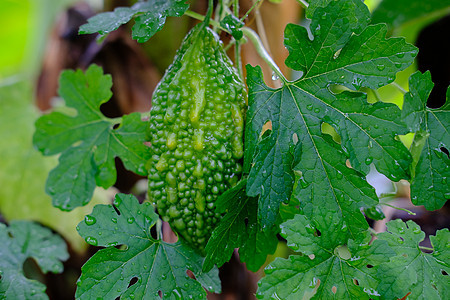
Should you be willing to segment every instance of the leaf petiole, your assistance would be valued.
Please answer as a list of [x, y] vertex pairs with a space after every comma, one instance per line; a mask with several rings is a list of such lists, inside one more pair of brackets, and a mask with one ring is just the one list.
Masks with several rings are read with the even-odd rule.
[[386, 203], [381, 203], [379, 204], [383, 205], [399, 210], [407, 212], [410, 215], [415, 215], [417, 214], [407, 209], [394, 206], [390, 204]]
[[308, 3], [304, 0], [297, 0], [297, 2], [298, 2], [306, 8], [308, 8], [309, 7], [309, 3]]
[[244, 34], [254, 45], [258, 53], [264, 60], [269, 66], [284, 83], [287, 83], [288, 81], [282, 73], [278, 66], [276, 64], [266, 50], [263, 45], [257, 33], [253, 30], [247, 27], [244, 27], [240, 29]]

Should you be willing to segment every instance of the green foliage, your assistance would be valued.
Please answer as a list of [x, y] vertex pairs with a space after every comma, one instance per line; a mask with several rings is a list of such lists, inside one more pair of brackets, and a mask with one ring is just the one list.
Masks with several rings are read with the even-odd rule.
[[178, 52], [175, 60], [164, 76], [153, 96], [150, 117], [150, 150], [153, 155], [149, 163], [149, 198], [157, 206], [159, 214], [193, 247], [203, 251], [211, 233], [220, 216], [215, 210], [215, 202], [218, 196], [238, 181], [242, 168], [239, 162], [243, 155], [243, 145], [242, 140], [244, 125], [244, 86], [231, 62], [225, 53], [217, 35], [203, 23], [196, 26], [188, 35]]
[[[174, 244], [169, 244], [151, 236], [151, 229], [159, 219], [150, 203], [140, 204], [134, 196], [117, 194], [113, 205], [97, 205], [91, 214], [87, 216], [84, 221], [79, 224], [79, 232], [91, 245], [108, 247], [98, 251], [82, 268], [82, 275], [77, 284], [76, 299], [92, 299], [100, 296], [106, 299], [114, 299], [118, 297], [129, 299], [159, 299], [159, 291], [164, 299], [186, 299], [194, 297], [196, 299], [206, 299], [206, 293], [201, 286], [212, 292], [220, 292], [220, 284], [216, 268], [207, 273], [201, 272], [203, 258], [181, 241]], [[188, 277], [186, 273], [187, 269], [192, 271], [198, 281]]]
[[[396, 105], [378, 102], [374, 104], [367, 103], [365, 94], [355, 92], [345, 92], [334, 94], [330, 85], [337, 84], [353, 90], [363, 87], [377, 88], [393, 81], [396, 73], [410, 65], [417, 53], [416, 48], [399, 38], [385, 39], [386, 29], [384, 25], [369, 25], [369, 12], [360, 0], [331, 2], [327, 8], [316, 10], [310, 26], [314, 37], [313, 42], [309, 39], [305, 28], [290, 23], [285, 30], [285, 44], [290, 53], [285, 63], [290, 67], [303, 72], [303, 77], [294, 82], [287, 82], [281, 89], [271, 89], [265, 85], [259, 68], [248, 67], [249, 105], [246, 129], [246, 161], [244, 169], [249, 171], [252, 160], [254, 164], [250, 171], [246, 192], [250, 196], [260, 195], [259, 210], [261, 222], [266, 225], [273, 224], [281, 202], [287, 202], [293, 190], [294, 172], [298, 173], [297, 188], [294, 195], [298, 197], [305, 213], [311, 218], [319, 208], [327, 207], [347, 219], [348, 226], [354, 234], [368, 227], [359, 211], [360, 207], [376, 206], [377, 199], [373, 190], [363, 177], [369, 170], [369, 165], [373, 163], [378, 171], [395, 181], [409, 178], [409, 167], [411, 156], [405, 146], [394, 137], [399, 134], [406, 134], [407, 130], [400, 118], [400, 111]], [[323, 122], [330, 123], [341, 137], [341, 146], [320, 131]], [[269, 119], [272, 123], [272, 132], [258, 141], [262, 127]], [[353, 169], [346, 167], [347, 157]]]
[[100, 111], [100, 105], [108, 101], [111, 96], [111, 77], [104, 74], [99, 66], [91, 66], [85, 74], [81, 71], [66, 71], [61, 74], [59, 94], [66, 102], [67, 106], [76, 109], [75, 116], [57, 112], [53, 112], [38, 119], [36, 123], [36, 130], [33, 140], [35, 146], [45, 155], [51, 155], [62, 153], [59, 159], [59, 165], [50, 172], [45, 191], [52, 197], [54, 206], [64, 210], [71, 210], [78, 206], [86, 205], [90, 201], [96, 184], [106, 189], [116, 182], [115, 157], [120, 157], [126, 169], [140, 175], [146, 175], [147, 171], [144, 166], [149, 157], [148, 149], [144, 144], [147, 136], [145, 132], [147, 124], [141, 120], [140, 114], [136, 113], [124, 116], [122, 120], [110, 119], [104, 116]]
[[[0, 192], [0, 212], [4, 220], [8, 221], [20, 219], [34, 220], [55, 230], [68, 240], [75, 251], [81, 251], [87, 247], [85, 243], [74, 228], [92, 208], [93, 205], [88, 205], [82, 208], [78, 208], [69, 213], [64, 212], [52, 206], [51, 199], [44, 191], [45, 182], [49, 173], [57, 164], [57, 157], [44, 157], [32, 146], [32, 137], [35, 129], [34, 124], [40, 114], [32, 102], [32, 88], [28, 82], [21, 81], [13, 84], [0, 87], [0, 118], [2, 126], [0, 126], [0, 135], [5, 142], [0, 144], [0, 181], [2, 185]], [[104, 191], [97, 190], [91, 204], [105, 203], [109, 197]]]
[[37, 281], [26, 278], [23, 272], [23, 264], [27, 258], [33, 258], [44, 273], [50, 272], [55, 273], [59, 273], [63, 271], [63, 266], [61, 262], [67, 260], [68, 255], [65, 243], [59, 236], [52, 233], [49, 229], [32, 222], [26, 221], [13, 221], [8, 228], [5, 224], [0, 224], [0, 296], [1, 299], [49, 299], [45, 293], [46, 286]]
[[434, 15], [435, 16], [439, 15], [441, 16], [450, 13], [450, 4], [448, 1], [436, 0], [429, 0], [425, 2], [420, 0], [383, 0], [373, 13], [372, 19], [373, 23], [386, 23], [389, 28], [398, 27], [408, 23], [420, 22], [424, 18]]
[[405, 101], [403, 107], [402, 116], [411, 131], [416, 132], [411, 148], [414, 160], [412, 166], [412, 172], [414, 175], [411, 181], [411, 200], [416, 205], [423, 205], [429, 210], [435, 210], [441, 208], [450, 197], [450, 160], [448, 154], [442, 150], [445, 149], [450, 150], [450, 125], [448, 121], [450, 118], [450, 89], [448, 89], [447, 96], [447, 101], [445, 105], [437, 109], [431, 109], [426, 106], [428, 97], [433, 87], [431, 79], [431, 74], [427, 72], [423, 74], [416, 72], [410, 78], [410, 92], [405, 95]]
[[329, 231], [319, 233], [316, 224], [321, 221], [311, 221], [302, 215], [296, 215], [293, 220], [289, 220], [281, 225], [283, 235], [287, 240], [288, 246], [300, 254], [291, 256], [287, 259], [278, 258], [265, 269], [266, 276], [260, 282], [257, 297], [261, 299], [351, 299], [372, 299], [379, 295], [376, 290], [378, 282], [376, 276], [379, 263], [388, 261], [390, 256], [394, 255], [393, 251], [387, 247], [387, 243], [377, 240], [369, 246], [370, 237], [368, 233], [363, 239], [357, 241], [348, 240], [349, 234], [342, 225], [342, 223], [327, 223]]
[[387, 242], [390, 248], [394, 250], [396, 255], [390, 258], [390, 262], [382, 264], [378, 271], [378, 276], [380, 283], [377, 289], [380, 294], [386, 299], [402, 298], [409, 293], [408, 299], [447, 299], [450, 292], [450, 279], [448, 275], [450, 272], [450, 234], [448, 229], [441, 230], [437, 231], [436, 236], [431, 236], [430, 239], [434, 249], [432, 253], [428, 254], [421, 251], [419, 244], [424, 239], [425, 235], [421, 230], [420, 227], [411, 220], [405, 223], [400, 220], [394, 220], [387, 223], [387, 232], [378, 234], [378, 239]]
[[153, 36], [157, 32], [162, 29], [168, 16], [181, 16], [185, 13], [189, 6], [185, 0], [148, 0], [146, 1], [140, 1], [131, 7], [121, 7], [117, 8], [112, 12], [101, 13], [89, 19], [87, 24], [80, 26], [80, 34], [88, 34], [97, 32], [101, 35], [105, 35], [117, 29], [120, 25], [128, 23], [133, 18], [135, 18], [135, 23], [132, 29], [132, 37], [139, 42], [145, 42]]
[[[37, 120], [34, 144], [46, 155], [61, 153], [59, 166], [50, 173], [47, 188], [56, 206], [68, 210], [88, 202], [95, 186], [110, 187], [115, 181], [114, 157], [119, 157], [130, 171], [149, 177], [149, 198], [157, 207], [159, 217], [149, 203], [141, 204], [132, 196], [118, 194], [113, 205], [97, 205], [78, 227], [81, 236], [91, 245], [103, 247], [83, 267], [76, 294], [77, 298], [130, 298], [149, 299], [206, 298], [206, 291], [221, 292], [215, 264], [221, 267], [237, 248], [248, 269], [255, 271], [263, 265], [267, 255], [275, 251], [279, 231], [296, 254], [286, 259], [278, 258], [265, 269], [266, 275], [260, 282], [257, 297], [264, 299], [393, 299], [408, 296], [412, 299], [444, 299], [449, 293], [449, 230], [440, 230], [432, 239], [433, 253], [424, 253], [419, 245], [425, 235], [414, 222], [389, 221], [388, 230], [372, 242], [366, 217], [383, 219], [378, 197], [365, 178], [372, 164], [392, 181], [410, 180], [413, 200], [429, 209], [441, 208], [448, 197], [449, 159], [444, 149], [449, 149], [448, 103], [439, 109], [428, 109], [425, 102], [432, 87], [429, 73], [412, 75], [402, 112], [396, 105], [381, 102], [369, 103], [365, 93], [393, 83], [397, 73], [411, 65], [418, 50], [401, 38], [386, 38], [388, 27], [383, 24], [370, 25], [370, 13], [361, 0], [311, 0], [306, 16], [312, 16], [309, 38], [307, 29], [290, 23], [285, 29], [285, 45], [289, 52], [286, 65], [302, 74], [298, 80], [287, 82], [250, 29], [244, 29], [236, 16], [226, 15], [220, 23], [238, 39], [244, 34], [258, 47], [258, 51], [281, 78], [282, 86], [274, 90], [265, 84], [260, 67], [247, 66], [247, 85], [249, 89], [249, 108], [244, 118], [245, 88], [215, 33], [206, 27], [211, 10], [204, 21], [189, 33], [153, 96], [149, 122], [143, 122], [137, 113], [119, 120], [105, 118], [98, 107], [110, 98], [111, 79], [97, 67], [90, 67], [86, 73], [69, 71], [62, 74], [60, 93], [74, 113], [65, 114], [54, 112]], [[136, 17], [133, 36], [140, 41], [146, 40], [163, 26], [166, 16], [183, 14], [188, 7], [183, 1], [141, 1], [130, 8], [120, 8], [93, 18], [81, 31], [105, 34]], [[161, 240], [159, 216], [170, 223], [181, 239], [172, 245]], [[414, 141], [409, 151], [400, 141], [399, 136], [415, 131]], [[242, 143], [244, 119], [246, 123], [244, 153]], [[335, 140], [329, 135], [330, 127], [336, 131]], [[187, 270], [193, 273], [197, 281], [188, 277]], [[151, 147], [143, 146], [150, 139]], [[244, 155], [244, 167], [239, 166]]]
[[246, 179], [243, 179], [237, 185], [221, 195], [216, 202], [216, 212], [225, 214], [218, 225], [214, 230], [205, 250], [207, 254], [203, 268], [205, 270], [211, 269], [215, 264], [220, 267], [230, 259], [234, 249], [239, 247], [239, 254], [241, 261], [246, 263], [247, 269], [256, 272], [264, 263], [268, 254], [274, 254], [278, 241], [276, 235], [279, 231], [277, 225], [273, 226], [270, 230], [263, 230], [257, 219], [257, 199], [248, 197], [245, 192]]

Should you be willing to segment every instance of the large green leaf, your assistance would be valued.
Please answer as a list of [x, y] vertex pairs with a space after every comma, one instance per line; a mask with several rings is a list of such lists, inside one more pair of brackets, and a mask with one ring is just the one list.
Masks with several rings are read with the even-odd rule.
[[381, 265], [378, 271], [379, 285], [377, 289], [380, 294], [386, 299], [394, 299], [401, 298], [409, 294], [407, 299], [447, 299], [450, 294], [450, 279], [448, 275], [450, 272], [450, 233], [448, 229], [438, 230], [435, 236], [429, 237], [435, 250], [430, 254], [422, 252], [418, 244], [424, 240], [425, 234], [416, 223], [410, 220], [405, 223], [400, 220], [395, 220], [387, 223], [387, 232], [378, 234], [378, 239], [386, 241], [391, 249], [395, 250], [396, 256], [390, 258], [390, 261]]
[[61, 262], [66, 260], [69, 256], [67, 251], [65, 241], [58, 236], [52, 233], [50, 229], [41, 226], [35, 223], [27, 221], [12, 221], [9, 227], [0, 223], [0, 299], [49, 299], [45, 293], [46, 286], [37, 281], [26, 278], [23, 272], [23, 264], [27, 258], [33, 258], [44, 273], [51, 272], [60, 274], [63, 270], [63, 266]]
[[379, 295], [376, 289], [378, 282], [376, 275], [379, 264], [388, 260], [394, 253], [387, 246], [386, 242], [377, 240], [369, 246], [370, 236], [366, 236], [363, 240], [355, 241], [351, 240], [347, 242], [348, 232], [341, 229], [342, 223], [329, 223], [330, 231], [326, 233], [320, 233], [315, 225], [316, 221], [312, 222], [302, 215], [296, 215], [293, 219], [282, 224], [282, 234], [287, 240], [288, 246], [301, 254], [291, 256], [287, 259], [278, 258], [265, 268], [266, 276], [260, 281], [257, 296], [260, 299], [373, 299]]
[[[414, 160], [412, 168], [413, 177], [411, 181], [411, 200], [416, 205], [423, 205], [429, 210], [435, 210], [441, 208], [450, 197], [450, 160], [448, 154], [450, 147], [450, 87], [447, 92], [447, 100], [445, 105], [437, 109], [428, 108], [426, 105], [428, 97], [431, 92], [433, 85], [430, 72], [423, 73], [417, 72], [410, 77], [410, 92], [406, 94], [403, 107], [402, 115], [411, 131], [416, 132], [411, 148], [413, 154]], [[447, 153], [443, 152], [446, 148]]]
[[150, 156], [150, 152], [144, 144], [146, 137], [147, 123], [142, 121], [139, 112], [124, 116], [122, 120], [110, 119], [104, 116], [100, 111], [100, 105], [108, 101], [111, 96], [110, 88], [112, 84], [110, 75], [104, 75], [100, 67], [93, 65], [84, 74], [81, 70], [75, 71], [66, 71], [61, 74], [59, 93], [65, 100], [67, 106], [76, 109], [76, 116], [53, 112], [38, 119], [36, 123], [36, 131], [33, 138], [34, 145], [45, 155], [50, 155], [61, 153], [58, 166], [50, 172], [45, 191], [52, 197], [54, 206], [64, 210], [71, 210], [76, 207], [87, 204], [90, 200], [96, 184], [104, 188], [112, 186], [116, 180], [115, 158], [119, 157], [127, 169], [137, 174], [147, 175], [145, 164]]
[[277, 225], [273, 226], [270, 230], [263, 230], [257, 220], [257, 198], [252, 198], [247, 196], [245, 190], [246, 180], [244, 179], [237, 184], [237, 185], [220, 196], [216, 203], [216, 211], [225, 215], [214, 230], [206, 247], [207, 254], [203, 268], [204, 270], [208, 270], [212, 268], [215, 263], [219, 267], [229, 260], [235, 248], [239, 248], [239, 252], [241, 261], [245, 262], [248, 269], [255, 272], [265, 263], [268, 254], [274, 254], [278, 243], [277, 234], [279, 230]]
[[[220, 292], [220, 284], [217, 267], [205, 274], [201, 271], [204, 259], [193, 250], [180, 241], [172, 245], [152, 237], [151, 228], [157, 222], [158, 217], [150, 203], [140, 204], [134, 196], [118, 194], [113, 205], [99, 205], [95, 207], [91, 215], [86, 216], [84, 222], [79, 223], [79, 232], [90, 245], [108, 247], [97, 252], [82, 268], [82, 274], [77, 284], [76, 299], [94, 299], [100, 297], [104, 299], [114, 299], [118, 297], [125, 299], [160, 299], [159, 291], [164, 299], [206, 299], [206, 293], [201, 286], [212, 292]], [[191, 270], [196, 277], [197, 281], [188, 277], [187, 270]]]
[[[259, 197], [259, 218], [264, 226], [274, 224], [281, 201], [286, 203], [292, 194], [294, 177], [297, 172], [297, 188], [294, 194], [303, 204], [305, 213], [311, 218], [318, 209], [327, 209], [338, 213], [344, 218], [354, 237], [368, 226], [360, 212], [360, 207], [373, 207], [378, 201], [374, 191], [364, 178], [373, 163], [379, 171], [395, 181], [409, 178], [410, 153], [402, 143], [395, 138], [400, 134], [406, 134], [407, 130], [400, 118], [401, 113], [396, 105], [384, 103], [368, 104], [364, 94], [357, 92], [343, 92], [339, 94], [332, 93], [332, 84], [339, 84], [353, 90], [363, 87], [376, 89], [393, 81], [396, 73], [411, 64], [417, 53], [416, 48], [399, 38], [385, 39], [386, 27], [382, 25], [369, 25], [369, 12], [360, 0], [331, 1], [327, 7], [316, 10], [310, 27], [315, 40], [310, 40], [305, 28], [290, 24], [285, 29], [285, 44], [290, 53], [285, 63], [293, 69], [303, 71], [303, 77], [294, 82], [287, 82], [280, 89], [271, 89], [264, 84], [260, 68], [247, 67], [249, 94], [249, 108], [247, 116], [246, 135], [245, 171], [250, 171], [247, 186], [247, 195]], [[331, 124], [341, 137], [341, 145], [337, 144], [321, 131], [323, 122]], [[272, 127], [271, 133], [259, 137], [263, 127], [270, 120]], [[346, 166], [347, 157], [352, 168]]]
[[394, 27], [398, 27], [408, 23], [410, 24], [415, 22], [419, 22], [428, 17], [432, 17], [441, 16], [450, 13], [450, 2], [443, 0], [429, 0], [425, 2], [420, 0], [383, 0], [373, 13], [372, 20], [375, 23], [386, 23], [390, 28]]
[[139, 42], [145, 42], [163, 27], [168, 16], [178, 17], [183, 15], [189, 7], [185, 0], [149, 0], [145, 1], [141, 1], [130, 7], [118, 7], [112, 12], [101, 13], [89, 19], [87, 24], [80, 26], [80, 34], [88, 34], [97, 32], [101, 35], [105, 35], [112, 31], [116, 30], [121, 25], [127, 23], [133, 18], [135, 18], [135, 24], [132, 30], [132, 36]]
[[45, 182], [49, 173], [57, 164], [57, 157], [43, 157], [41, 153], [32, 147], [32, 137], [35, 129], [34, 124], [40, 114], [33, 103], [33, 92], [30, 82], [21, 81], [16, 83], [0, 87], [0, 138], [6, 142], [0, 143], [0, 181], [2, 185], [0, 192], [0, 213], [6, 221], [21, 219], [32, 220], [36, 221], [55, 230], [71, 243], [71, 248], [79, 252], [85, 249], [87, 245], [74, 228], [83, 219], [84, 215], [91, 211], [94, 204], [110, 202], [110, 194], [102, 189], [97, 189], [94, 194], [93, 201], [87, 206], [78, 208], [70, 212], [64, 212], [52, 206], [51, 198], [45, 192]]

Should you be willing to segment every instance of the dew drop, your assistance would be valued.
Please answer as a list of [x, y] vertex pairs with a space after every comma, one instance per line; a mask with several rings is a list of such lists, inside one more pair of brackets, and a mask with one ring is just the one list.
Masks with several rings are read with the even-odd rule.
[[313, 107], [313, 105], [312, 104], [308, 104], [307, 107], [307, 109], [311, 111]]
[[380, 71], [383, 71], [385, 69], [385, 65], [377, 65], [377, 69]]
[[117, 219], [116, 218], [112, 218], [111, 220], [113, 223], [117, 223]]
[[275, 81], [279, 79], [279, 77], [274, 71], [272, 74], [272, 77], [271, 77], [273, 81]]
[[342, 179], [343, 177], [343, 176], [342, 172], [338, 171], [337, 172], [336, 176], [338, 179]]
[[315, 108], [314, 111], [316, 113], [320, 113], [320, 109], [319, 108]]
[[400, 69], [402, 66], [402, 64], [400, 63], [396, 63], [394, 64], [396, 68]]
[[404, 57], [404, 53], [398, 53], [396, 56], [399, 58], [403, 58]]
[[399, 244], [403, 244], [404, 243], [403, 239], [399, 238], [398, 237], [397, 241]]
[[86, 225], [90, 226], [95, 224], [96, 222], [96, 218], [92, 216], [88, 215], [85, 216], [85, 221]]
[[136, 220], [132, 217], [131, 217], [127, 219], [127, 221], [130, 225], [131, 224]]
[[367, 157], [365, 160], [365, 164], [368, 165], [370, 165], [372, 163], [373, 159], [372, 157]]
[[89, 244], [95, 246], [99, 245], [98, 244], [98, 242], [96, 238], [88, 236], [88, 237], [85, 238], [85, 241]]

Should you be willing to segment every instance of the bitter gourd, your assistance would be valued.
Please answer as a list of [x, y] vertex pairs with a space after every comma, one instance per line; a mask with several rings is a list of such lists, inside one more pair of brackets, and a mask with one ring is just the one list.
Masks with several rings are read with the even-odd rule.
[[243, 155], [243, 141], [245, 98], [245, 87], [231, 61], [227, 56], [217, 35], [203, 23], [194, 27], [184, 40], [173, 63], [166, 72], [153, 95], [149, 129], [153, 154], [149, 164], [149, 197], [164, 220], [169, 222], [175, 231], [192, 246], [202, 252], [220, 216], [215, 210], [215, 202], [219, 195], [237, 182], [242, 171], [240, 160]]

